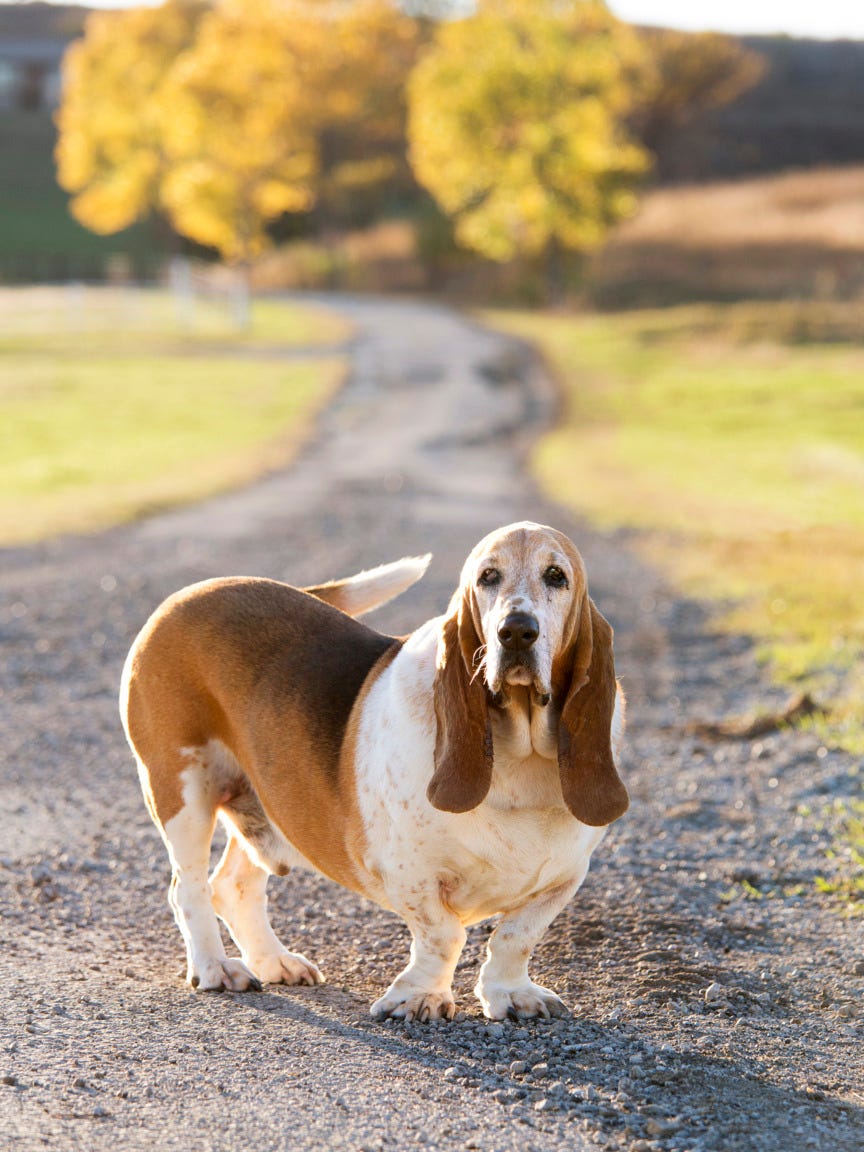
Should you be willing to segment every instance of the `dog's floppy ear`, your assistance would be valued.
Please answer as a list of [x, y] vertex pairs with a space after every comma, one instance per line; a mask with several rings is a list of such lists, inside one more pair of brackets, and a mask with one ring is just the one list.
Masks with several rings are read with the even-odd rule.
[[470, 592], [466, 592], [453, 612], [445, 620], [439, 637], [436, 672], [433, 690], [434, 708], [437, 726], [434, 759], [434, 773], [427, 789], [427, 798], [436, 809], [453, 812], [465, 812], [478, 806], [488, 793], [491, 784], [493, 759], [492, 738], [486, 702], [486, 689], [482, 674], [475, 668], [474, 659], [482, 643], [473, 619], [469, 600]]
[[572, 672], [559, 723], [558, 756], [562, 790], [565, 802], [574, 816], [584, 824], [599, 827], [610, 824], [627, 810], [629, 803], [628, 793], [616, 770], [611, 747], [611, 729], [617, 688], [614, 667], [611, 628], [585, 592], [582, 600], [577, 634], [572, 646]]

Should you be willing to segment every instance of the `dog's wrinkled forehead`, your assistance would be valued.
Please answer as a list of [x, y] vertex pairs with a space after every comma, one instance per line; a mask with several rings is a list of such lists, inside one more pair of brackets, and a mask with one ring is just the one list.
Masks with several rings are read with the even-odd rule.
[[462, 584], [469, 587], [475, 585], [486, 568], [493, 567], [500, 572], [503, 585], [510, 587], [521, 582], [529, 582], [540, 577], [544, 569], [551, 565], [559, 566], [573, 589], [585, 584], [585, 571], [583, 561], [574, 544], [562, 533], [550, 527], [527, 521], [505, 526], [484, 537], [471, 552], [463, 569]]

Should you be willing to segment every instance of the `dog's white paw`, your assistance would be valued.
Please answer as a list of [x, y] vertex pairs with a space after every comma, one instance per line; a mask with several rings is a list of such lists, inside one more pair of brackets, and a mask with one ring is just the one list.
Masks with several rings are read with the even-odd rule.
[[455, 1001], [449, 989], [442, 992], [422, 992], [391, 989], [371, 1006], [371, 1015], [378, 1020], [389, 1017], [402, 1018], [408, 1021], [415, 1020], [422, 1023], [438, 1018], [452, 1020], [456, 1011]]
[[260, 956], [247, 956], [247, 963], [261, 981], [268, 984], [302, 985], [313, 986], [324, 982], [324, 977], [316, 965], [300, 954], [293, 953], [283, 948], [278, 952]]
[[557, 995], [549, 990], [531, 982], [514, 989], [496, 985], [479, 985], [474, 989], [485, 1014], [489, 1019], [498, 1020], [507, 1018], [520, 1019], [561, 1017], [570, 1015], [569, 1009]]
[[201, 965], [199, 971], [190, 971], [187, 977], [188, 983], [198, 992], [210, 991], [262, 991], [262, 986], [259, 980], [242, 961], [235, 959], [214, 959]]

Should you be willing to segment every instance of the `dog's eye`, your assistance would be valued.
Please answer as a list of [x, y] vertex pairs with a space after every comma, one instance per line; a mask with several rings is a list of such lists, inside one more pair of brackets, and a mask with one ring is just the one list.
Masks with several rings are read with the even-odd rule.
[[567, 586], [567, 578], [563, 570], [559, 567], [555, 565], [550, 565], [545, 571], [543, 575], [544, 582], [551, 587], [559, 588]]
[[477, 581], [478, 585], [488, 587], [495, 586], [500, 582], [501, 576], [500, 572], [494, 568], [486, 568], [480, 574]]

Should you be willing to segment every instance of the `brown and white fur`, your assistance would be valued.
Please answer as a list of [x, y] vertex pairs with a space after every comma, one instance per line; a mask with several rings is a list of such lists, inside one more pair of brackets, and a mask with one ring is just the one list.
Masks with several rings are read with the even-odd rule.
[[[413, 936], [410, 963], [372, 1007], [372, 1015], [422, 1019], [453, 1016], [452, 979], [470, 924], [499, 915], [475, 991], [488, 1018], [565, 1014], [560, 998], [530, 980], [527, 962], [549, 924], [580, 886], [606, 826], [625, 812], [629, 800], [612, 758], [623, 733], [623, 698], [614, 675], [611, 629], [589, 597], [583, 561], [569, 538], [550, 528], [526, 522], [500, 529], [479, 542], [468, 558], [448, 611], [402, 640], [380, 634], [352, 618], [419, 580], [429, 559], [411, 559], [305, 591], [266, 579], [218, 579], [194, 585], [169, 598], [152, 616], [131, 648], [121, 683], [121, 711], [150, 812], [166, 843], [173, 871], [169, 898], [186, 944], [189, 983], [200, 989], [260, 989], [260, 982], [318, 984], [322, 975], [310, 960], [283, 947], [269, 925], [265, 892], [268, 876], [306, 865], [403, 916]], [[208, 879], [209, 849], [217, 818], [227, 827], [228, 840], [222, 860]], [[227, 958], [216, 917], [226, 923], [243, 959]]]

